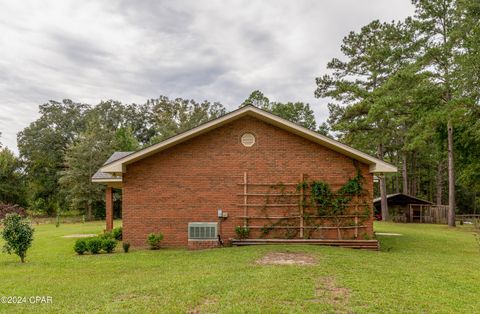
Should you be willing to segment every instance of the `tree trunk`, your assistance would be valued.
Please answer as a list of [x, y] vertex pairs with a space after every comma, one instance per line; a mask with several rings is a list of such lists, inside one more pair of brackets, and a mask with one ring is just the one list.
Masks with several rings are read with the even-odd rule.
[[22, 263], [26, 262], [25, 261], [25, 256], [21, 254], [20, 256], [21, 262]]
[[92, 220], [92, 207], [90, 202], [88, 202], [87, 205], [87, 220], [90, 221]]
[[402, 154], [402, 172], [403, 186], [402, 193], [404, 194], [408, 194], [408, 184], [407, 165], [407, 152], [403, 151]]
[[410, 189], [410, 195], [415, 196], [416, 196], [417, 192], [416, 188], [417, 186], [417, 177], [416, 158], [416, 154], [414, 151], [412, 154], [411, 160], [412, 158], [411, 165], [411, 175], [409, 191]]
[[400, 184], [399, 177], [397, 174], [395, 177], [396, 184], [395, 185], [395, 193], [400, 193]]
[[386, 222], [389, 218], [388, 207], [387, 197], [386, 186], [385, 176], [382, 174], [378, 176], [379, 180], [380, 193], [381, 197], [381, 210], [382, 220]]
[[[379, 181], [379, 185], [381, 200], [381, 210], [382, 220], [386, 222], [389, 218], [388, 208], [387, 197], [387, 193], [385, 177], [383, 173], [382, 173], [378, 175]], [[383, 160], [383, 154], [384, 156], [383, 148], [382, 144], [379, 144], [377, 154], [379, 159]]]
[[453, 126], [451, 121], [448, 121], [447, 127], [448, 131], [448, 168], [449, 190], [449, 200], [448, 221], [448, 225], [454, 228], [455, 224], [455, 182], [454, 163], [453, 140]]
[[438, 205], [442, 205], [443, 187], [443, 161], [440, 161], [438, 164], [437, 168], [436, 187], [436, 204]]

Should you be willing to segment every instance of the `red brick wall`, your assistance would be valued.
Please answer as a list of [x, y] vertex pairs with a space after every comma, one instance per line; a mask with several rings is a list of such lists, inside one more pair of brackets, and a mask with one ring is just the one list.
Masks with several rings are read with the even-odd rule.
[[189, 240], [188, 243], [188, 249], [191, 250], [198, 250], [214, 248], [221, 246], [217, 240], [207, 240], [203, 241], [195, 240]]
[[[124, 175], [123, 192], [123, 231], [124, 241], [130, 242], [134, 246], [145, 246], [148, 233], [161, 231], [164, 235], [163, 246], [188, 246], [188, 232], [187, 227], [189, 222], [218, 222], [217, 209], [221, 209], [230, 216], [221, 223], [221, 236], [225, 241], [235, 237], [235, 226], [243, 224], [243, 220], [234, 217], [244, 215], [244, 208], [236, 205], [243, 203], [243, 187], [237, 183], [243, 183], [243, 174], [247, 171], [249, 182], [290, 183], [299, 182], [301, 173], [308, 175], [309, 180], [317, 179], [328, 182], [335, 191], [355, 175], [355, 168], [352, 159], [315, 143], [251, 117], [244, 117], [233, 122], [127, 166], [127, 171]], [[366, 199], [371, 206], [373, 190], [373, 179], [368, 170], [368, 165], [360, 164], [361, 171], [366, 180], [364, 185], [368, 192]], [[246, 131], [256, 135], [256, 144], [252, 147], [244, 147], [240, 142], [240, 138]], [[373, 235], [372, 218], [365, 223], [368, 227], [359, 232], [360, 237]], [[337, 231], [333, 232], [325, 232], [316, 236], [327, 238], [336, 237]], [[298, 208], [277, 209], [283, 213], [298, 211]], [[266, 201], [250, 199], [249, 203], [263, 203]], [[252, 236], [257, 236], [260, 230], [252, 230]], [[251, 221], [250, 225], [256, 225], [260, 223]], [[272, 210], [269, 215], [274, 215]]]

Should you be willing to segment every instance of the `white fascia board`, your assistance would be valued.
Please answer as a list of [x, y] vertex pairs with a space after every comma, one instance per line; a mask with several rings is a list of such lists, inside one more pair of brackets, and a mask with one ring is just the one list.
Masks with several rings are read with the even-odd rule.
[[370, 165], [370, 172], [373, 173], [395, 173], [398, 171], [397, 167], [394, 166], [390, 164], [383, 162], [384, 163], [379, 163]]
[[116, 182], [114, 183], [122, 182], [122, 178], [96, 178], [98, 179], [92, 178], [91, 182], [101, 183], [105, 183]]

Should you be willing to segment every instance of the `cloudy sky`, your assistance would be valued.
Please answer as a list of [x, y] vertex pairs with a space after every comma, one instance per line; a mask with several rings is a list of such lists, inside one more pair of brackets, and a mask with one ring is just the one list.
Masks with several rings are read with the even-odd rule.
[[0, 6], [0, 141], [16, 152], [16, 133], [38, 117], [38, 105], [50, 100], [72, 99], [76, 101], [95, 104], [104, 99], [115, 99], [127, 103], [142, 103], [147, 99], [162, 95], [222, 102], [228, 109], [234, 109], [255, 89], [260, 89], [273, 101], [304, 101], [311, 104], [320, 122], [327, 117], [326, 101], [314, 98], [315, 83], [314, 78], [325, 73], [325, 65], [333, 57], [341, 57], [339, 47], [342, 39], [350, 30], [357, 30], [374, 19], [385, 20], [402, 19], [414, 12], [409, 0], [261, 0], [124, 1], [30, 1], [6, 0]]

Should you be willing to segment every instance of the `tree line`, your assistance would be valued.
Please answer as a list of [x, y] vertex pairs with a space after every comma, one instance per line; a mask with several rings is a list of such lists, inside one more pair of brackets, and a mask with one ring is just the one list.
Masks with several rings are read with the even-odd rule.
[[462, 211], [470, 211], [476, 206], [480, 180], [480, 143], [478, 135], [480, 131], [480, 2], [473, 0], [412, 0], [416, 13], [402, 21], [382, 22], [376, 20], [366, 25], [358, 32], [352, 32], [343, 39], [341, 50], [344, 56], [343, 60], [334, 58], [328, 64], [329, 73], [317, 78], [316, 97], [332, 99], [329, 105], [330, 115], [328, 121], [330, 127], [341, 141], [377, 156], [399, 166], [400, 173], [392, 176], [379, 176], [379, 188], [382, 199], [382, 214], [387, 218], [386, 193], [399, 192], [421, 197], [450, 206], [448, 224], [453, 226], [455, 222], [455, 207]]
[[[315, 97], [329, 100], [329, 115], [327, 123], [318, 124], [309, 104], [301, 102], [272, 102], [260, 91], [254, 91], [240, 106], [250, 104], [271, 112], [303, 126], [329, 136], [398, 166], [398, 174], [380, 175], [376, 193], [382, 196], [383, 217], [387, 217], [386, 194], [402, 192], [441, 204], [447, 204], [458, 212], [472, 213], [478, 205], [480, 185], [480, 2], [471, 0], [414, 0], [415, 14], [402, 21], [383, 22], [376, 20], [345, 36], [341, 46], [342, 58], [333, 58], [327, 65], [327, 72], [316, 78]], [[115, 100], [104, 101], [94, 106], [66, 100], [61, 102], [51, 101], [39, 107], [40, 117], [18, 134], [19, 157], [14, 156], [8, 149], [0, 147], [0, 201], [20, 204], [37, 211], [50, 214], [69, 209], [81, 210], [91, 216], [104, 210], [102, 185], [90, 183], [91, 176], [114, 151], [130, 151], [153, 144], [226, 113], [223, 104], [160, 96], [143, 104], [123, 104]], [[454, 210], [449, 215], [449, 224], [454, 226]]]

